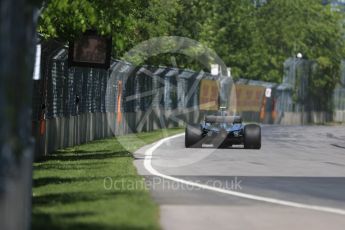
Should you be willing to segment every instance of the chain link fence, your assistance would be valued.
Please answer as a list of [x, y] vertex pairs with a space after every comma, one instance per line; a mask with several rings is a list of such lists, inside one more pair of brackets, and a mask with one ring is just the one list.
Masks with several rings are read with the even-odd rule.
[[[220, 80], [206, 72], [197, 72], [175, 68], [147, 66], [134, 66], [129, 63], [113, 60], [109, 70], [73, 67], [68, 67], [68, 53], [66, 47], [62, 47], [59, 43], [50, 42], [42, 45], [42, 78], [34, 83], [32, 113], [33, 121], [33, 134], [36, 138], [36, 155], [41, 156], [52, 152], [57, 149], [76, 145], [97, 139], [135, 132], [148, 131], [164, 128], [181, 126], [185, 123], [198, 123], [208, 111], [200, 111], [199, 105], [200, 83], [203, 79]], [[240, 79], [236, 82], [236, 102], [230, 106], [236, 106], [235, 111], [247, 121], [283, 124], [323, 123], [329, 121], [345, 122], [345, 62], [342, 63], [341, 80], [332, 94], [325, 100], [309, 95], [310, 80], [317, 70], [315, 62], [291, 58], [284, 63], [284, 76], [282, 84], [259, 81]], [[327, 106], [321, 105], [320, 101], [326, 102]], [[319, 108], [332, 108], [325, 111]], [[318, 97], [326, 97], [321, 93]]]
[[125, 62], [113, 60], [109, 70], [73, 67], [68, 68], [68, 53], [66, 47], [62, 47], [57, 43], [51, 42], [42, 45], [42, 54], [41, 79], [34, 82], [33, 109], [33, 134], [36, 138], [36, 155], [39, 156], [48, 154], [60, 148], [81, 144], [92, 140], [135, 132], [148, 131], [162, 128], [177, 127], [185, 122], [198, 123], [204, 114], [198, 110], [199, 96], [199, 82], [203, 79], [217, 79], [208, 73], [164, 67], [143, 66], [137, 67]]
[[284, 71], [283, 82], [276, 88], [276, 97], [277, 103], [276, 107], [277, 117], [276, 123], [283, 124], [301, 124], [314, 123], [337, 122], [345, 122], [345, 86], [345, 63], [342, 61], [340, 72], [341, 76], [341, 80], [334, 90], [329, 92], [326, 90], [316, 92], [311, 90], [315, 75], [320, 74], [316, 62], [308, 60], [295, 58], [288, 58], [284, 64]]
[[334, 91], [334, 120], [338, 122], [344, 122], [345, 120], [345, 61], [342, 61], [341, 65], [341, 69], [340, 73], [341, 73], [340, 77], [340, 81], [337, 85]]

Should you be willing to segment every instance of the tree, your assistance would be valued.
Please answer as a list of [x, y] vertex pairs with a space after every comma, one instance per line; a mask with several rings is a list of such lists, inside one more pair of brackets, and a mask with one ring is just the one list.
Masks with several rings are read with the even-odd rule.
[[327, 85], [331, 82], [336, 83], [340, 62], [344, 54], [343, 14], [335, 11], [331, 11], [329, 6], [322, 5], [321, 1], [309, 0], [293, 0], [289, 1], [279, 0], [272, 0], [258, 10], [257, 15], [257, 22], [256, 26], [258, 30], [253, 50], [253, 52], [258, 54], [255, 67], [262, 63], [259, 74], [261, 79], [272, 81], [280, 82], [282, 77], [282, 63], [289, 57], [293, 57], [300, 51], [306, 59], [317, 61], [320, 68], [330, 79], [326, 79], [322, 85]]
[[[279, 0], [272, 0], [258, 10], [257, 15], [257, 24], [258, 32], [253, 49], [258, 55], [259, 62], [254, 63], [255, 69], [261, 70], [256, 74], [259, 74], [261, 79], [269, 81], [281, 82], [283, 74], [282, 71], [282, 63], [289, 57], [295, 56], [298, 52], [302, 53], [305, 59], [316, 62], [317, 66], [309, 80], [309, 93], [312, 98], [318, 98], [322, 105], [327, 105], [335, 86], [339, 80], [339, 72], [341, 60], [344, 56], [344, 14], [340, 12], [331, 10], [329, 6], [321, 5], [321, 1], [313, 0], [295, 0], [291, 1]], [[320, 97], [322, 91], [324, 95]], [[261, 68], [257, 68], [261, 64]]]
[[[194, 39], [215, 50], [227, 66], [231, 67], [233, 76], [275, 82], [282, 82], [284, 61], [300, 52], [309, 60], [316, 61], [318, 65], [318, 69], [312, 77], [310, 85], [311, 93], [317, 94], [320, 89], [327, 91], [329, 95], [338, 81], [340, 60], [344, 57], [344, 14], [338, 11], [333, 11], [320, 0], [275, 0], [263, 1], [245, 0], [241, 1], [233, 0], [219, 0], [210, 2], [205, 0], [193, 0], [189, 1], [175, 0], [128, 0], [114, 1], [106, 0], [102, 1], [94, 0], [52, 0], [46, 6], [39, 23], [39, 31], [45, 39], [60, 39], [65, 42], [81, 33], [87, 29], [97, 29], [100, 33], [112, 35], [114, 43], [113, 54], [114, 58], [121, 58], [124, 53], [139, 43], [153, 37], [168, 35], [180, 36]], [[162, 54], [146, 60], [146, 64], [157, 65], [175, 65], [182, 68], [206, 69], [205, 67], [188, 57], [178, 54]], [[196, 57], [205, 59], [203, 50], [196, 49], [192, 51]]]
[[209, 6], [208, 16], [203, 25], [203, 29], [201, 33], [200, 39], [209, 46], [214, 49], [227, 65], [232, 68], [233, 76], [237, 77], [246, 76], [248, 67], [250, 68], [252, 55], [250, 51], [255, 38], [253, 34], [255, 30], [255, 6], [252, 0], [237, 1], [235, 0], [218, 0]]
[[42, 35], [44, 39], [57, 39], [65, 42], [79, 35], [88, 29], [95, 29], [101, 34], [111, 35], [113, 38], [113, 57], [119, 58], [134, 45], [151, 37], [170, 34], [176, 15], [178, 5], [176, 0], [128, 0], [116, 1], [106, 0], [102, 1], [96, 0], [52, 0], [46, 6], [39, 20], [38, 32]]
[[1, 12], [1, 19], [0, 28], [1, 32], [0, 53], [1, 60], [0, 65], [0, 228], [5, 230], [30, 229], [31, 205], [31, 191], [33, 148], [31, 133], [31, 88], [35, 41], [35, 7], [27, 0], [3, 0], [0, 2]]

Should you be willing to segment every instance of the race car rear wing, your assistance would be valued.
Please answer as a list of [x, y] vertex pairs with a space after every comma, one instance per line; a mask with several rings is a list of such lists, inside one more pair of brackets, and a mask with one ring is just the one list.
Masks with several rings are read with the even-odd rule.
[[205, 116], [205, 122], [208, 123], [242, 123], [242, 118], [239, 116], [224, 116], [208, 115], [210, 116]]

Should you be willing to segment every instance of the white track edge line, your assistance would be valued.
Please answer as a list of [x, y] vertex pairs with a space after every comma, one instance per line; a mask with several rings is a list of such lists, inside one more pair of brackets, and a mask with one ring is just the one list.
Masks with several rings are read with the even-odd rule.
[[203, 189], [221, 193], [243, 198], [253, 200], [280, 205], [311, 210], [331, 213], [345, 215], [345, 210], [323, 206], [311, 205], [283, 200], [261, 196], [255, 195], [239, 192], [228, 190], [207, 185], [189, 181], [178, 178], [171, 176], [166, 175], [159, 172], [153, 168], [151, 162], [154, 151], [161, 145], [165, 142], [172, 139], [179, 137], [184, 136], [184, 134], [180, 134], [162, 139], [154, 144], [154, 145], [145, 151], [144, 168], [153, 175], [157, 176], [173, 181], [191, 186], [197, 187]]

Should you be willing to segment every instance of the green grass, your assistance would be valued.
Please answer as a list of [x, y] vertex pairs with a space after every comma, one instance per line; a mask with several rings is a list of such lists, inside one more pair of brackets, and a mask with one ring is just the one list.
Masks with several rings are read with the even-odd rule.
[[[171, 135], [181, 132], [181, 129], [169, 129], [165, 132], [159, 131], [128, 135], [117, 138], [95, 141], [82, 145], [57, 151], [39, 162], [34, 163], [33, 190], [32, 229], [47, 229], [51, 230], [58, 229], [95, 229], [99, 230], [106, 229], [159, 229], [159, 208], [153, 201], [145, 186], [138, 186], [134, 189], [132, 185], [143, 185], [143, 178], [138, 175], [134, 166], [132, 152], [145, 144], [153, 142], [161, 138], [166, 134]], [[105, 177], [110, 177], [117, 186], [110, 187], [110, 179], [106, 179], [106, 189], [103, 182]]]

